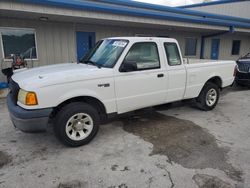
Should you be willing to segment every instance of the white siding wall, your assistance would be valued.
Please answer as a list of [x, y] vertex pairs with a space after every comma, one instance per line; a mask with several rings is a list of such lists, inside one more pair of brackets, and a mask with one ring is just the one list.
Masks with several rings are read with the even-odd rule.
[[[201, 35], [203, 34], [196, 32], [191, 32], [166, 30], [154, 28], [143, 28], [111, 26], [92, 25], [80, 24], [53, 22], [46, 22], [26, 20], [8, 19], [0, 19], [0, 27], [34, 28], [36, 30], [38, 59], [34, 64], [37, 66], [60, 63], [76, 61], [76, 44], [75, 31], [89, 31], [96, 32], [96, 40], [107, 37], [116, 36], [133, 36], [136, 34], [142, 34], [155, 35], [168, 36], [172, 38], [176, 38], [180, 45], [181, 49], [184, 55], [185, 47], [185, 38], [190, 37], [194, 37], [198, 39], [197, 44], [197, 51], [196, 56], [191, 58], [199, 58], [200, 53]], [[237, 59], [239, 56], [231, 56], [232, 39], [241, 39], [241, 50], [240, 54], [242, 55], [250, 51], [250, 37], [246, 35], [238, 35], [229, 35], [221, 36], [220, 54], [219, 59]], [[205, 58], [210, 58], [211, 44], [211, 38], [206, 40], [205, 53]], [[0, 50], [0, 61], [3, 57], [2, 50]], [[3, 75], [0, 72], [0, 81], [4, 79]], [[8, 62], [4, 62], [4, 66], [6, 66]], [[2, 48], [2, 44], [0, 44], [0, 48]]]
[[122, 27], [116, 26], [118, 27], [106, 26], [95, 26], [85, 25], [81, 24], [83, 25], [77, 25], [76, 28], [77, 31], [90, 31], [96, 32], [96, 36], [97, 40], [108, 37], [121, 36], [134, 36], [138, 34], [145, 34], [151, 36], [166, 36], [177, 39], [180, 45], [181, 49], [184, 55], [185, 45], [185, 38], [190, 37], [198, 38], [197, 39], [197, 53], [195, 57], [195, 58], [199, 58], [200, 48], [200, 42], [201, 36], [199, 33], [193, 32], [186, 32], [174, 31], [176, 32], [165, 30], [159, 29], [153, 28], [155, 29], [149, 28], [140, 28], [126, 27]]
[[[250, 36], [245, 35], [229, 34], [227, 35], [226, 35], [210, 38], [206, 39], [205, 43], [204, 56], [207, 60], [208, 59], [211, 57], [211, 42], [213, 38], [217, 39], [221, 39], [220, 40], [219, 59], [231, 60], [235, 60], [239, 58], [239, 56], [244, 55], [250, 52]], [[231, 55], [232, 45], [233, 40], [239, 40], [241, 41], [240, 54], [238, 55]]]
[[[138, 16], [120, 15], [109, 13], [93, 11], [66, 8], [52, 6], [40, 5], [35, 3], [31, 4], [15, 1], [17, 0], [0, 0], [0, 10], [9, 12], [13, 16], [18, 16], [23, 14], [36, 15], [34, 19], [36, 19], [40, 16], [47, 16], [50, 18], [56, 18], [61, 21], [78, 22], [75, 20], [88, 20], [89, 23], [93, 23], [95, 20], [99, 20], [99, 23], [102, 23], [106, 21], [113, 22], [119, 22], [125, 26], [129, 23], [138, 24], [138, 25], [145, 24], [150, 24], [154, 26], [165, 26], [182, 27], [191, 28], [198, 29], [196, 28], [205, 29], [211, 29], [211, 27], [217, 30], [227, 30], [227, 27], [223, 26], [220, 26], [191, 23], [178, 21], [173, 21], [165, 19], [150, 18]], [[134, 8], [124, 6], [123, 9], [132, 9]], [[144, 10], [143, 8], [139, 10]]]
[[242, 2], [237, 2], [221, 4], [205, 6], [196, 7], [188, 8], [188, 9], [200, 11], [212, 13], [225, 15], [238, 17], [245, 18], [249, 19], [250, 17], [250, 9], [249, 11], [250, 5], [250, 1], [246, 1]]
[[[61, 63], [68, 62], [76, 62], [76, 42], [75, 31], [90, 31], [96, 33], [96, 41], [106, 37], [123, 36], [134, 36], [137, 34], [141, 34], [156, 35], [167, 36], [175, 38], [179, 41], [182, 51], [184, 51], [184, 37], [195, 37], [198, 39], [197, 54], [197, 58], [199, 57], [200, 41], [200, 34], [187, 32], [174, 32], [172, 31], [148, 28], [140, 28], [112, 26], [101, 26], [82, 24], [65, 23], [55, 22], [47, 22], [26, 20], [8, 19], [0, 19], [0, 27], [32, 28], [34, 28], [36, 32], [38, 60], [34, 61], [34, 66], [41, 66], [51, 64]], [[2, 50], [0, 50], [0, 60], [4, 59], [3, 58]], [[0, 80], [4, 80], [2, 73], [0, 73]], [[3, 64], [5, 67], [10, 63], [6, 61]], [[2, 48], [2, 44], [0, 44], [0, 48]]]
[[[75, 61], [75, 44], [74, 29], [72, 24], [62, 23], [50, 23], [34, 21], [24, 20], [0, 19], [0, 27], [6, 27], [29, 28], [34, 28], [36, 32], [38, 60], [34, 61], [34, 66], [38, 66], [58, 63]], [[11, 62], [5, 61], [3, 66], [8, 66]], [[2, 50], [1, 49], [0, 57], [1, 63], [3, 58]], [[3, 76], [0, 72], [0, 80], [3, 80]], [[2, 49], [2, 44], [1, 42], [0, 47]]]
[[[237, 2], [221, 4], [205, 6], [196, 7], [188, 8], [188, 9], [218, 14], [238, 17], [250, 19], [250, 10], [249, 12], [250, 5], [250, 1], [246, 1], [242, 2]], [[241, 40], [240, 56], [241, 55], [243, 55], [250, 52], [250, 34], [246, 35], [246, 34], [242, 35], [236, 34], [230, 34], [232, 35], [227, 35], [216, 37], [214, 38], [220, 38], [220, 46], [219, 59], [230, 59], [234, 60], [238, 58], [239, 56], [235, 56], [231, 55], [232, 45], [232, 41], [235, 40]], [[205, 53], [205, 58], [210, 58], [211, 50], [211, 38], [207, 39], [206, 38]], [[237, 27], [236, 30], [238, 30]]]

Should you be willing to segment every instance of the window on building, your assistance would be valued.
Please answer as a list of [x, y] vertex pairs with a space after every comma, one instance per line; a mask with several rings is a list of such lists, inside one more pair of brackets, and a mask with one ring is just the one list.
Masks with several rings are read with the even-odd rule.
[[197, 40], [196, 38], [186, 38], [185, 41], [185, 56], [196, 56]]
[[232, 50], [231, 54], [234, 55], [239, 55], [240, 51], [240, 49], [241, 41], [239, 40], [233, 40], [232, 46]]
[[160, 63], [158, 51], [156, 43], [152, 42], [142, 42], [140, 43], [135, 43], [130, 49], [123, 63], [124, 64], [133, 64], [134, 68], [135, 67], [134, 71], [137, 71], [151, 69], [155, 69], [160, 68]]
[[168, 62], [168, 63], [170, 66], [181, 65], [181, 60], [178, 48], [176, 44], [177, 43], [164, 43], [165, 51], [167, 56]]
[[23, 29], [5, 28], [1, 29], [0, 27], [0, 31], [2, 39], [2, 45], [5, 59], [9, 59], [11, 58], [11, 54], [20, 55], [21, 55], [28, 59], [33, 58], [33, 59], [37, 59], [36, 45], [35, 31], [31, 29]]

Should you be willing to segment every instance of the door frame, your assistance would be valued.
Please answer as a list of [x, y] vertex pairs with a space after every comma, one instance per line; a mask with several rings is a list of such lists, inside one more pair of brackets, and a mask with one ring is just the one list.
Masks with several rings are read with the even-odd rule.
[[[220, 45], [220, 39], [218, 38], [215, 38], [211, 39], [211, 49], [210, 58], [214, 60], [215, 60], [219, 59]], [[213, 54], [214, 50], [213, 52], [214, 48], [213, 47], [214, 43], [215, 41], [218, 46], [217, 50], [216, 51], [216, 57], [214, 58]]]
[[[139, 100], [137, 106], [129, 105], [129, 107], [125, 105], [121, 105], [121, 103], [124, 103], [124, 99], [126, 100], [125, 98], [133, 100], [139, 96], [137, 95], [131, 95], [133, 96], [119, 98], [118, 93], [116, 93], [116, 98], [117, 108], [118, 114], [127, 112], [146, 107], [165, 103], [166, 98], [167, 94], [167, 80], [168, 78], [166, 73], [166, 66], [164, 62], [163, 64], [163, 59], [161, 54], [160, 51], [162, 47], [159, 45], [159, 41], [157, 40], [146, 40], [144, 41], [130, 41], [123, 53], [120, 57], [114, 68], [115, 83], [115, 87], [118, 88], [120, 87], [116, 84], [120, 84], [119, 82], [121, 79], [124, 83], [125, 82], [130, 79], [131, 81], [131, 78], [140, 80], [140, 79], [144, 77], [148, 79], [149, 77], [156, 78], [154, 79], [164, 82], [165, 80], [165, 83], [161, 84], [156, 84], [154, 85], [165, 87], [164, 92], [160, 92], [156, 93], [157, 92], [141, 93], [140, 99], [141, 98], [146, 98], [151, 99], [146, 101], [152, 101], [152, 104], [147, 103], [149, 104], [141, 103]], [[160, 63], [160, 67], [159, 68], [134, 71], [130, 72], [120, 72], [120, 66], [122, 65], [123, 61], [134, 44], [141, 43], [155, 43], [157, 48], [158, 55]], [[162, 97], [162, 101], [156, 101], [160, 98], [154, 97], [152, 97], [152, 95], [165, 95]], [[158, 77], [158, 74], [164, 74], [164, 76], [162, 77]], [[150, 97], [154, 98], [154, 102]], [[124, 85], [123, 83], [123, 87], [127, 87]], [[125, 103], [128, 104], [132, 104], [130, 103]], [[138, 85], [139, 89], [140, 85]], [[122, 106], [123, 108], [119, 107]]]
[[78, 63], [78, 37], [77, 39], [78, 35], [77, 33], [78, 33], [93, 34], [93, 38], [92, 41], [93, 39], [92, 43], [93, 41], [92, 46], [93, 48], [96, 42], [96, 32], [94, 31], [88, 31], [76, 30], [75, 33], [75, 41], [76, 51], [75, 49], [76, 56], [76, 60]]

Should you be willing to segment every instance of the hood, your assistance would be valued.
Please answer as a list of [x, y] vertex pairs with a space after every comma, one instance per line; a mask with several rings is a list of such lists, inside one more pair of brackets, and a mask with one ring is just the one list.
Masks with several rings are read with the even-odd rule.
[[112, 75], [113, 69], [107, 68], [99, 68], [95, 66], [91, 65], [84, 64], [68, 63], [64, 63], [66, 64], [62, 64], [52, 65], [29, 69], [15, 73], [12, 77], [13, 80], [19, 84], [20, 88], [27, 90], [31, 90], [37, 88], [45, 87], [47, 86], [61, 84], [65, 84], [71, 82], [97, 78], [104, 77]]

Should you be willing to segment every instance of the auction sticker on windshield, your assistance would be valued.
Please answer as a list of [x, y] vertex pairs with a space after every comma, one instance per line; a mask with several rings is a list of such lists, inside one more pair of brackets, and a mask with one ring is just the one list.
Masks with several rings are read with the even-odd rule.
[[111, 45], [115, 46], [120, 47], [125, 47], [127, 45], [127, 41], [114, 41], [115, 42]]

